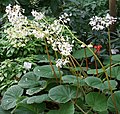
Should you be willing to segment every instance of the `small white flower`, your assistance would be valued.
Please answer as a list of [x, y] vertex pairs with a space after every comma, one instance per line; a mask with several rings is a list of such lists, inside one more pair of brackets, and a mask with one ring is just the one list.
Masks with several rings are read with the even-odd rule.
[[37, 38], [43, 38], [44, 37], [44, 33], [40, 31], [38, 31], [34, 29], [32, 32], [33, 35]]
[[11, 5], [10, 3], [7, 7], [6, 5], [6, 9], [5, 11], [8, 15], [11, 11]]
[[62, 42], [59, 46], [58, 44], [59, 51], [60, 51], [62, 55], [66, 56], [70, 55], [71, 51], [72, 53], [72, 49], [73, 45], [69, 44], [69, 42]]
[[62, 59], [58, 59], [56, 62], [56, 66], [62, 68], [63, 63]]
[[89, 24], [92, 26], [92, 30], [102, 30], [106, 27], [108, 27], [113, 24], [115, 23], [117, 18], [115, 18], [111, 16], [108, 14], [106, 16], [102, 18], [102, 17], [93, 16], [90, 20]]
[[94, 46], [90, 43], [88, 46], [90, 48]]
[[24, 62], [24, 68], [28, 70], [31, 69], [32, 65], [32, 63], [28, 62]]
[[116, 53], [120, 51], [117, 49], [111, 49], [111, 53], [114, 54], [118, 54]]
[[44, 14], [40, 12], [38, 12], [34, 10], [32, 10], [31, 14], [32, 12], [32, 14], [35, 18], [35, 20], [40, 20], [44, 18]]
[[62, 68], [62, 66], [65, 66], [68, 62], [69, 64], [69, 59], [67, 58], [65, 59], [58, 59], [56, 62], [56, 66], [60, 68]]
[[116, 21], [118, 19], [111, 16], [107, 13], [106, 17], [105, 18], [105, 23], [106, 27], [109, 27], [109, 25], [114, 24]]
[[86, 46], [83, 44], [80, 46], [83, 48]]
[[65, 13], [60, 16], [59, 17], [59, 21], [61, 21], [65, 23], [69, 22], [70, 20], [70, 18], [68, 18], [72, 15], [70, 14]]

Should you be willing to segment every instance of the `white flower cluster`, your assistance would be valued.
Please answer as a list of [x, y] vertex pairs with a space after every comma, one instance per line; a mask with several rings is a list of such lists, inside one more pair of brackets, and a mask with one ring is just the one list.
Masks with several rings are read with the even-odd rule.
[[74, 43], [73, 41], [71, 45], [69, 42], [69, 39], [65, 39], [62, 37], [60, 38], [55, 39], [49, 38], [48, 39], [48, 43], [51, 43], [53, 50], [60, 52], [62, 55], [66, 56], [70, 55], [70, 54], [72, 51], [73, 43]]
[[53, 24], [49, 25], [48, 30], [49, 28], [49, 34], [54, 34], [54, 33], [58, 35], [60, 32], [61, 34], [62, 28], [63, 27], [58, 20], [54, 20]]
[[70, 19], [69, 17], [73, 14], [69, 14], [65, 13], [60, 16], [59, 17], [59, 21], [61, 21], [65, 23], [67, 23], [71, 20]]
[[40, 20], [44, 18], [44, 14], [40, 12], [38, 12], [34, 10], [31, 11], [33, 12], [31, 12], [33, 16], [33, 18], [34, 16], [36, 21]]
[[115, 18], [111, 16], [107, 13], [107, 15], [106, 16], [102, 18], [102, 17], [93, 16], [90, 20], [89, 24], [92, 26], [92, 30], [102, 30], [107, 27], [108, 27], [116, 22], [117, 18]]
[[39, 20], [43, 18], [45, 16], [42, 13], [34, 11], [34, 10], [31, 12], [32, 14], [35, 18], [35, 20], [31, 21], [27, 19], [27, 17], [22, 14], [25, 11], [19, 7], [21, 6], [16, 5], [12, 7], [11, 5], [10, 5], [6, 7], [6, 13], [8, 17], [9, 22], [13, 25], [9, 27], [5, 30], [3, 31], [8, 34], [7, 38], [8, 38], [10, 42], [13, 46], [14, 47], [21, 47], [25, 46], [26, 43], [30, 40], [29, 37], [25, 37], [28, 36], [33, 35], [37, 38], [42, 38], [44, 37], [44, 33], [42, 29], [40, 29], [42, 28], [36, 29], [40, 26], [38, 22], [34, 21], [37, 20]]
[[[6, 11], [8, 18], [9, 22], [11, 22], [11, 23], [13, 26], [19, 27], [20, 25], [27, 24], [29, 22], [27, 21], [27, 17], [25, 17], [24, 15], [21, 14], [24, 13], [24, 10], [20, 8], [20, 6], [16, 5], [12, 7], [10, 4], [7, 6], [5, 11]], [[21, 12], [23, 12], [21, 13]]]
[[65, 64], [69, 63], [69, 58], [64, 58], [66, 59], [61, 58], [63, 59], [58, 59], [56, 62], [56, 66], [60, 68], [62, 68], [62, 66], [67, 65]]
[[[62, 59], [58, 59], [56, 63], [56, 66], [61, 68], [64, 65], [69, 62], [68, 56], [71, 54], [73, 46], [74, 41], [69, 40], [71, 39], [69, 37], [65, 36], [63, 36], [64, 26], [64, 24], [63, 23], [66, 23], [70, 21], [69, 16], [71, 16], [71, 14], [69, 15], [66, 13], [65, 13], [59, 17], [59, 20], [54, 20], [52, 24], [48, 24], [50, 23], [45, 21], [47, 20], [44, 20], [45, 15], [40, 12], [39, 12], [32, 10], [31, 14], [33, 15], [34, 19], [35, 20], [31, 20], [27, 19], [27, 17], [22, 14], [25, 11], [19, 7], [21, 6], [16, 5], [12, 7], [11, 5], [10, 5], [6, 7], [6, 13], [8, 17], [8, 19], [12, 26], [8, 27], [5, 31], [8, 35], [7, 37], [12, 45], [15, 47], [21, 47], [25, 46], [28, 41], [29, 41], [30, 35], [34, 35], [34, 37], [38, 38], [42, 38], [42, 40], [45, 36], [47, 39], [47, 43], [52, 45], [52, 49], [58, 52], [62, 55]], [[25, 61], [24, 66], [26, 69], [30, 69], [31, 67], [31, 63], [26, 62]], [[44, 21], [39, 21], [42, 20]], [[60, 22], [64, 22], [62, 23]], [[69, 42], [71, 41], [71, 43]], [[63, 58], [64, 56], [64, 60]]]

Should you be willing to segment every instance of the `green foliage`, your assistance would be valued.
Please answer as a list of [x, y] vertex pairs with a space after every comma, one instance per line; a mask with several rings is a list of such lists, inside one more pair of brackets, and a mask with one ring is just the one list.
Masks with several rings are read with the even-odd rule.
[[41, 95], [30, 97], [27, 99], [27, 103], [29, 104], [38, 103], [42, 103], [44, 101], [50, 101], [51, 100], [48, 96], [47, 94], [43, 94]]
[[17, 85], [13, 85], [15, 86], [12, 86], [6, 91], [2, 100], [1, 103], [2, 108], [6, 110], [13, 108], [16, 106], [17, 101], [19, 98], [23, 93], [23, 89]]
[[17, 108], [14, 112], [14, 114], [22, 114], [20, 113], [27, 114], [37, 114], [42, 113], [42, 112], [45, 108], [45, 104], [44, 103], [40, 104], [37, 104], [29, 105], [25, 103], [19, 103], [17, 106]]
[[74, 114], [74, 104], [70, 102], [63, 104], [60, 105], [60, 109], [58, 110], [52, 110], [47, 113], [48, 114]]
[[102, 90], [108, 90], [112, 89], [112, 90], [116, 89], [117, 83], [115, 80], [109, 80], [109, 83], [108, 81], [104, 81], [104, 83], [100, 78], [94, 77], [87, 77], [85, 80], [85, 81], [87, 84], [88, 85], [94, 88], [96, 88]]
[[[35, 67], [34, 72], [36, 75], [41, 77], [48, 78], [54, 78], [55, 76], [53, 70], [52, 72], [53, 68], [57, 77], [61, 77], [59, 75], [60, 72], [59, 72], [57, 67], [54, 65], [52, 70], [52, 67], [50, 65], [46, 65], [42, 66], [39, 66]], [[62, 72], [61, 73], [62, 75]]]
[[[86, 72], [89, 74], [96, 74], [96, 69], [90, 69]], [[104, 72], [103, 69], [97, 69], [98, 71], [98, 73], [100, 73]]]
[[[111, 77], [116, 78], [118, 80], [120, 80], [120, 72], [119, 74], [120, 70], [120, 66], [115, 66], [117, 67], [113, 67], [111, 71]], [[107, 70], [109, 77], [110, 75], [110, 69]]]
[[11, 112], [9, 111], [5, 111], [0, 105], [0, 113], [3, 114], [11, 114]]
[[[120, 113], [119, 105], [120, 105], [119, 99], [120, 97], [120, 91], [115, 91], [117, 92], [113, 93], [113, 95], [111, 95], [108, 99], [107, 103], [109, 110], [113, 111], [112, 112], [116, 111], [117, 108], [119, 113]], [[116, 104], [116, 107], [114, 107], [114, 102]], [[113, 100], [114, 97], [114, 101]]]
[[[77, 93], [76, 88], [77, 87], [63, 86], [65, 85], [60, 85], [55, 87], [51, 89], [50, 89], [49, 93], [49, 97], [56, 102], [60, 103], [64, 103], [69, 102], [67, 101], [74, 99], [72, 98], [76, 98]], [[80, 95], [77, 96], [78, 98], [79, 96]]]
[[[80, 59], [93, 56], [93, 55], [90, 51], [89, 49], [83, 48], [85, 49], [76, 50], [73, 54], [73, 55], [76, 59]], [[93, 50], [93, 49], [92, 48], [92, 50]]]
[[[0, 77], [0, 86], [1, 98], [0, 114], [67, 114], [107, 114], [112, 112], [115, 113], [120, 113], [119, 105], [120, 107], [119, 99], [120, 96], [119, 85], [120, 75], [119, 77], [120, 59], [120, 55], [118, 54], [110, 56], [110, 51], [108, 43], [108, 38], [109, 34], [106, 28], [104, 31], [92, 31], [88, 24], [89, 24], [89, 20], [93, 15], [102, 16], [108, 12], [108, 1], [106, 0], [63, 0], [8, 0], [4, 0], [2, 3], [0, 0], [0, 6], [2, 6], [2, 11], [0, 8], [0, 12], [4, 13], [5, 8], [9, 3], [14, 4], [19, 4], [25, 9], [25, 13], [28, 17], [29, 22], [34, 23], [34, 24], [26, 24], [21, 27], [31, 27], [31, 31], [34, 29], [44, 33], [44, 38], [42, 39], [35, 36], [38, 33], [35, 33], [29, 36], [24, 36], [24, 40], [28, 39], [24, 47], [14, 47], [9, 40], [4, 32], [7, 28], [12, 27], [8, 22], [5, 15], [0, 20]], [[43, 11], [46, 15], [43, 20], [33, 20], [33, 17], [31, 17], [31, 13], [32, 9], [36, 9], [38, 11]], [[117, 30], [116, 34], [112, 35], [113, 39], [110, 41], [111, 45], [111, 49], [119, 49], [119, 30]], [[60, 15], [66, 13], [71, 14], [69, 22], [63, 24], [63, 20], [56, 24], [54, 23], [58, 19]], [[64, 46], [64, 42], [69, 49], [72, 47], [68, 47], [74, 45], [73, 50], [71, 54], [67, 55], [62, 54], [62, 47], [65, 52], [65, 47], [60, 46], [59, 43]], [[24, 65], [25, 62], [29, 62], [33, 65], [30, 69], [26, 69]], [[60, 67], [56, 65], [59, 58], [63, 62], [67, 62]], [[98, 51], [94, 47], [102, 44], [102, 48]], [[89, 43], [93, 44], [93, 48], [88, 48], [87, 44], [91, 44]], [[85, 48], [80, 47], [86, 42]], [[59, 29], [57, 28], [61, 28], [60, 34], [58, 33]], [[37, 23], [37, 26], [33, 25]]]
[[118, 55], [113, 55], [112, 58], [113, 61], [115, 61], [119, 62], [120, 60], [120, 54], [116, 54]]
[[20, 84], [18, 85], [24, 88], [29, 88], [34, 87], [39, 85], [41, 83], [39, 81], [40, 77], [35, 75], [33, 72], [29, 72], [25, 74], [21, 79], [18, 84]]
[[72, 84], [78, 86], [76, 85], [84, 86], [85, 84], [85, 83], [84, 79], [82, 79], [79, 77], [77, 77], [73, 75], [65, 75], [62, 77], [63, 83], [65, 83]]
[[105, 95], [97, 93], [98, 92], [91, 92], [87, 94], [85, 98], [87, 104], [93, 108], [93, 110], [98, 111], [102, 112], [100, 111], [106, 111], [107, 109], [107, 97], [106, 99]]
[[25, 74], [21, 79], [18, 84], [20, 86], [24, 88], [29, 88], [26, 90], [26, 94], [31, 95], [32, 95], [41, 91], [46, 88], [47, 84], [47, 82], [45, 80], [39, 81], [40, 77], [35, 75], [33, 72], [29, 72]]

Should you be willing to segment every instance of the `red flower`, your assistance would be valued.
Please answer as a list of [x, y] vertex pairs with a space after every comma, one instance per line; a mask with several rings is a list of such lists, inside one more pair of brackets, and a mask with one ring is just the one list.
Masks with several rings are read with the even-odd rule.
[[95, 52], [95, 53], [100, 54], [100, 51], [102, 47], [102, 45], [95, 45], [94, 48], [96, 49]]

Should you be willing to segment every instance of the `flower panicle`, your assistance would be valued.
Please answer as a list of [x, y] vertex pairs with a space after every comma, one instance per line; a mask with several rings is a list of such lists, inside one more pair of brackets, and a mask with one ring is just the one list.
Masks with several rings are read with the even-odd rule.
[[117, 18], [115, 18], [111, 16], [109, 15], [111, 14], [106, 13], [108, 14], [104, 17], [93, 16], [90, 20], [89, 24], [92, 26], [92, 30], [98, 30], [96, 31], [101, 30], [102, 30], [106, 28], [107, 27], [108, 27], [116, 22]]

